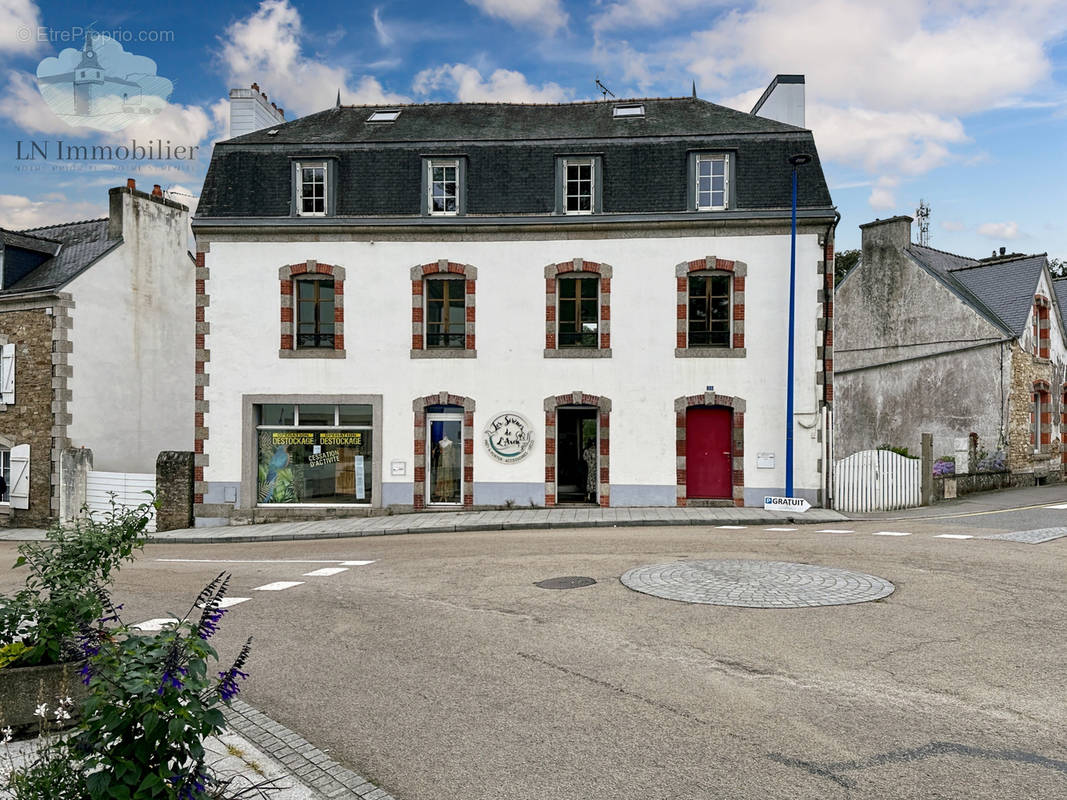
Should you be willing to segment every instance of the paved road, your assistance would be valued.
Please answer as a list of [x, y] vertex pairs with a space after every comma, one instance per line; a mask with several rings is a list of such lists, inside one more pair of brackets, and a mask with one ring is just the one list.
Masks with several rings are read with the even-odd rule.
[[[1067, 656], [1062, 622], [1067, 616], [1067, 537], [1036, 545], [966, 537], [1067, 524], [1067, 510], [1045, 509], [978, 520], [859, 521], [821, 529], [635, 528], [446, 534], [280, 543], [151, 546], [139, 562], [122, 570], [116, 594], [133, 622], [184, 612], [194, 588], [221, 569], [233, 571], [232, 596], [251, 598], [233, 608], [218, 644], [231, 655], [250, 631], [257, 637], [246, 698], [402, 800], [462, 798], [787, 798], [1059, 798], [1067, 796]], [[895, 583], [895, 593], [878, 602], [805, 609], [768, 610], [681, 603], [632, 592], [618, 578], [634, 566], [686, 559], [756, 559], [817, 564], [879, 576]], [[540, 590], [533, 583], [558, 576], [591, 576], [597, 584], [572, 590]], [[0, 543], [0, 592], [14, 586], [14, 546]], [[301, 584], [271, 591], [256, 588], [282, 581]], [[159, 559], [214, 559], [216, 563]]]

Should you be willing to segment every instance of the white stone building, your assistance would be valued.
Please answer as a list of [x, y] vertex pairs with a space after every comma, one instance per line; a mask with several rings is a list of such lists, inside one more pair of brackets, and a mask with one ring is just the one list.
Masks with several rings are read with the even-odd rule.
[[[193, 225], [198, 251], [196, 431], [198, 524], [398, 508], [581, 504], [663, 506], [711, 503], [758, 505], [784, 488], [792, 154], [809, 153], [815, 161], [800, 168], [796, 254], [795, 493], [819, 505], [825, 496], [832, 366], [829, 305], [835, 215], [809, 130], [729, 109], [693, 97], [545, 105], [434, 104], [387, 107], [339, 107], [217, 144]], [[803, 92], [796, 78], [780, 87]]]

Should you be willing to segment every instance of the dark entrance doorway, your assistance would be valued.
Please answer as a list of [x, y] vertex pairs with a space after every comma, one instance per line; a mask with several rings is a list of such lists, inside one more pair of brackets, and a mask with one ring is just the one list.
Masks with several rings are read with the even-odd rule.
[[692, 407], [687, 410], [686, 421], [686, 497], [697, 499], [728, 499], [732, 497], [732, 449], [731, 444], [732, 410], [724, 407]]
[[597, 422], [597, 409], [593, 407], [558, 408], [556, 424], [556, 449], [557, 503], [598, 503], [599, 468]]

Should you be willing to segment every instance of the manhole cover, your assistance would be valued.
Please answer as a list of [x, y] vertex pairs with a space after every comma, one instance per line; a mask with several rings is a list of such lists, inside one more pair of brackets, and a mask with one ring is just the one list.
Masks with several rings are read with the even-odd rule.
[[685, 602], [757, 608], [787, 608], [812, 607], [866, 602], [886, 597], [894, 591], [893, 584], [879, 577], [841, 569], [796, 563], [747, 560], [705, 560], [701, 561], [684, 561], [638, 567], [626, 572], [621, 578], [622, 583], [633, 590], [663, 598]]
[[547, 579], [535, 583], [534, 585], [540, 588], [547, 589], [571, 589], [584, 587], [596, 584], [596, 580], [590, 577], [578, 576], [567, 576]]

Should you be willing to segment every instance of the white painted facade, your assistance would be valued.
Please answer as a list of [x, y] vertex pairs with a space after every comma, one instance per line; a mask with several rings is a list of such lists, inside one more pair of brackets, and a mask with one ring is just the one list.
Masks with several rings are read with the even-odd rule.
[[112, 191], [111, 225], [121, 225], [122, 243], [69, 282], [64, 289], [74, 300], [69, 338], [72, 344], [68, 435], [71, 447], [87, 447], [93, 451], [95, 469], [114, 472], [155, 473], [156, 456], [163, 450], [189, 450], [192, 440], [193, 399], [188, 380], [193, 368], [194, 306], [194, 264], [187, 250], [188, 211], [128, 188]]
[[[786, 388], [790, 236], [787, 221], [767, 233], [751, 227], [731, 235], [725, 227], [611, 235], [611, 231], [512, 236], [473, 232], [443, 242], [422, 231], [418, 242], [409, 233], [372, 239], [358, 231], [337, 242], [269, 232], [212, 233], [206, 254], [209, 333], [207, 373], [203, 479], [205, 503], [223, 503], [239, 497], [245, 459], [256, 457], [243, 449], [245, 395], [381, 395], [382, 428], [373, 445], [380, 450], [382, 492], [372, 506], [411, 505], [414, 485], [413, 400], [442, 391], [474, 399], [474, 505], [545, 504], [545, 398], [575, 391], [611, 399], [610, 497], [612, 505], [674, 505], [676, 488], [676, 398], [712, 391], [744, 400], [744, 504], [762, 506], [764, 494], [781, 495], [785, 484]], [[794, 493], [816, 504], [826, 493], [821, 463], [827, 449], [818, 382], [823, 248], [826, 224], [800, 226], [797, 243]], [[677, 307], [676, 265], [710, 255], [745, 263], [745, 357], [680, 358], [675, 355]], [[545, 266], [577, 258], [611, 265], [611, 358], [545, 358]], [[476, 358], [411, 358], [411, 268], [443, 259], [477, 267]], [[279, 358], [279, 268], [309, 260], [345, 268], [345, 358]], [[488, 420], [510, 410], [532, 421], [536, 439], [530, 455], [519, 463], [500, 463], [488, 454], [479, 435]], [[775, 454], [773, 469], [757, 466], [757, 454]], [[405, 476], [392, 475], [392, 462], [404, 462]]]

